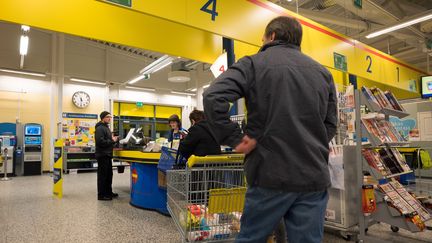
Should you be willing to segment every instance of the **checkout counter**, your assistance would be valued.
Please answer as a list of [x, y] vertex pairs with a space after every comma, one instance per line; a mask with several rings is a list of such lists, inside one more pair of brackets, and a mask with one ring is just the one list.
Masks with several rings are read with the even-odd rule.
[[167, 201], [167, 190], [158, 186], [158, 163], [161, 153], [147, 152], [127, 150], [119, 150], [114, 150], [113, 156], [115, 161], [127, 162], [130, 163], [131, 195], [130, 204], [137, 207], [147, 209], [155, 210], [163, 214], [169, 215], [166, 205]]
[[163, 214], [169, 215], [167, 208], [167, 193], [166, 188], [159, 187], [158, 180], [158, 164], [161, 154], [158, 152], [145, 152], [144, 150], [149, 140], [143, 137], [139, 130], [135, 130], [132, 127], [125, 139], [120, 140], [120, 144], [123, 148], [114, 149], [113, 154], [113, 161], [126, 162], [130, 164], [130, 174], [131, 184], [130, 188], [131, 194], [130, 204], [136, 207], [153, 210], [155, 210]]

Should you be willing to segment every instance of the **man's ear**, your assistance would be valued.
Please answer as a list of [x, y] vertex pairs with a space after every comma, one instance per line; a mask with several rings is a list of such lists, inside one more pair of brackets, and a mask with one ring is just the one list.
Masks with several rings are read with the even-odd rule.
[[271, 37], [271, 41], [274, 41], [275, 39], [275, 34], [276, 36], [275, 32], [272, 32]]

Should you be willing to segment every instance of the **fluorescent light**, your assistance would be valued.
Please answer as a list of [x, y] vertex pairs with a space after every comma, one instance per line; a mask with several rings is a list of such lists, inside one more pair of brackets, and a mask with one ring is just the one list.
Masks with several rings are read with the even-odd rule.
[[197, 94], [193, 93], [181, 92], [175, 91], [171, 91], [172, 94], [176, 94], [185, 95], [194, 96]]
[[105, 83], [94, 81], [89, 80], [74, 78], [70, 78], [70, 81], [80, 82], [83, 83], [87, 83], [99, 85], [105, 86], [107, 84]]
[[197, 88], [194, 88], [189, 91], [196, 92], [197, 90]]
[[130, 89], [138, 90], [147, 91], [151, 91], [153, 92], [157, 90], [153, 88], [145, 88], [130, 86], [125, 86], [125, 88]]
[[171, 64], [174, 59], [174, 58], [171, 57], [167, 55], [164, 55], [147, 66], [140, 71], [141, 74], [150, 74], [154, 72], [158, 71], [163, 68]]
[[172, 60], [171, 60], [167, 62], [165, 62], [162, 64], [161, 64], [157, 67], [156, 67], [149, 72], [153, 73], [156, 72], [168, 66], [172, 63]]
[[208, 88], [210, 85], [209, 83], [208, 85], [204, 85], [203, 88], [204, 89]]
[[139, 75], [139, 76], [129, 81], [128, 80], [128, 84], [133, 84], [145, 78], [145, 76], [143, 75]]
[[30, 28], [29, 26], [25, 25], [21, 25], [21, 30], [25, 32], [29, 32]]
[[0, 71], [10, 73], [19, 74], [35, 76], [42, 77], [46, 77], [46, 74], [33, 72], [21, 71], [14, 70], [8, 69], [0, 69]]
[[21, 35], [20, 42], [20, 55], [27, 55], [28, 50], [29, 38], [28, 36]]
[[393, 31], [407, 27], [427, 20], [432, 19], [432, 14], [430, 14], [418, 18], [392, 26], [372, 33], [366, 36], [366, 38], [373, 38]]

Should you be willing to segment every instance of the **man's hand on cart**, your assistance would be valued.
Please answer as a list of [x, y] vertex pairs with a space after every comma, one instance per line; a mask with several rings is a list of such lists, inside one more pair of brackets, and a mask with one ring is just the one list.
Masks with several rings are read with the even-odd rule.
[[252, 138], [251, 138], [247, 135], [245, 135], [242, 139], [242, 140], [235, 148], [236, 152], [245, 153], [243, 154], [248, 154], [253, 150], [255, 149], [257, 143], [256, 139]]

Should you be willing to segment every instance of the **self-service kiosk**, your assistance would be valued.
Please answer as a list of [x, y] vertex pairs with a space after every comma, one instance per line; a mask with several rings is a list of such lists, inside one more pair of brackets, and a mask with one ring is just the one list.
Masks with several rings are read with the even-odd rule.
[[14, 135], [6, 134], [1, 134], [0, 137], [0, 153], [2, 164], [0, 167], [0, 175], [4, 174], [5, 170], [8, 175], [13, 175], [14, 173], [14, 151], [16, 143], [16, 138]]
[[42, 125], [34, 123], [28, 123], [23, 126], [23, 137], [22, 141], [23, 141], [22, 170], [23, 175], [38, 175], [42, 174], [42, 153], [43, 149], [42, 130]]

